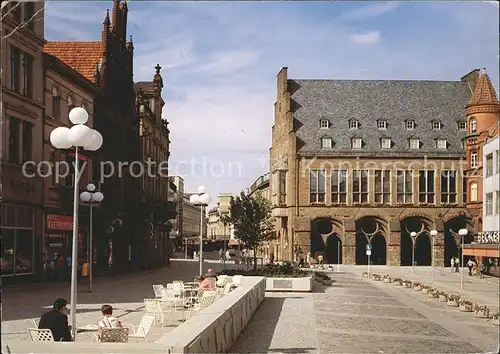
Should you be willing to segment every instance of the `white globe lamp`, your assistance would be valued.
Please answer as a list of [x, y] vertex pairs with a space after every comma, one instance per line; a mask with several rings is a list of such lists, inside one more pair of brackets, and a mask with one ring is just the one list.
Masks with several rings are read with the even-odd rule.
[[201, 196], [201, 194], [205, 194], [206, 193], [206, 189], [205, 186], [199, 186], [198, 188], [198, 192]]
[[430, 235], [434, 237], [438, 235], [438, 231], [436, 230], [431, 230], [430, 233]]
[[73, 124], [78, 125], [79, 125], [87, 123], [89, 117], [87, 112], [84, 108], [80, 107], [74, 107], [69, 113], [69, 119]]
[[103, 138], [101, 134], [97, 131], [93, 129], [92, 128], [88, 134], [87, 140], [88, 138], [87, 143], [84, 147], [85, 150], [91, 151], [95, 151], [99, 149], [102, 146], [103, 142]]
[[68, 140], [73, 146], [78, 147], [86, 146], [90, 140], [91, 136], [88, 135], [91, 130], [88, 126], [79, 124], [75, 125], [69, 129], [68, 136]]
[[85, 191], [80, 194], [80, 199], [85, 202], [89, 202], [90, 201], [92, 197], [91, 193], [87, 192], [89, 191]]
[[201, 204], [206, 205], [210, 204], [211, 200], [211, 198], [208, 194], [204, 193], [206, 194], [202, 194], [199, 198]]
[[93, 201], [98, 202], [102, 202], [104, 198], [103, 194], [101, 192], [97, 192], [93, 194]]
[[198, 195], [194, 194], [190, 196], [190, 203], [193, 204], [199, 204], [200, 199]]
[[460, 229], [458, 233], [459, 233], [460, 236], [466, 236], [468, 234], [468, 230], [464, 228], [462, 229]]
[[87, 191], [91, 192], [95, 191], [96, 187], [93, 183], [91, 183], [86, 186]]
[[69, 149], [72, 145], [72, 144], [68, 139], [68, 134], [70, 129], [66, 127], [57, 127], [51, 132], [50, 137], [50, 141], [53, 146], [58, 149]]

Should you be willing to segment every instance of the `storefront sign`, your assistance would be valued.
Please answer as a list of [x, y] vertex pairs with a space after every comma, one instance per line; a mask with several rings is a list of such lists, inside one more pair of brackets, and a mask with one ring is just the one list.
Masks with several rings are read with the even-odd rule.
[[46, 229], [51, 230], [58, 230], [69, 231], [73, 229], [73, 218], [72, 216], [53, 214], [47, 214], [47, 216]]
[[500, 232], [498, 231], [488, 231], [486, 232], [480, 232], [478, 235], [478, 243], [485, 244], [495, 244], [500, 243]]

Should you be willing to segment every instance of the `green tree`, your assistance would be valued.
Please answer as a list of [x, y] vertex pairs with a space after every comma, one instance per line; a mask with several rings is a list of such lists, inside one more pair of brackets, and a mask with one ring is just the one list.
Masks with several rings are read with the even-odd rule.
[[233, 225], [234, 229], [235, 237], [248, 248], [252, 250], [254, 259], [253, 266], [255, 271], [257, 267], [257, 252], [264, 242], [270, 241], [276, 238], [274, 230], [274, 220], [272, 216], [272, 204], [259, 193], [254, 196], [250, 196], [241, 191], [240, 196], [235, 198], [231, 203], [228, 221]]

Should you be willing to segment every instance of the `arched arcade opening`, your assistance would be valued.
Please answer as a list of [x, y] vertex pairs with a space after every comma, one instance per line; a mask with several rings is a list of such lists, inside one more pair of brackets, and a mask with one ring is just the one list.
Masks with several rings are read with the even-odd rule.
[[[401, 233], [400, 262], [400, 266], [411, 266], [413, 257], [412, 248], [415, 247], [414, 254], [414, 261], [416, 266], [430, 266], [432, 263], [432, 245], [430, 233], [431, 227], [431, 221], [425, 217], [419, 216], [411, 216], [401, 220]], [[411, 235], [412, 231], [416, 233], [415, 242], [414, 246]]]
[[[445, 267], [451, 267], [451, 258], [456, 257], [461, 258], [461, 252], [460, 248], [461, 241], [461, 237], [458, 233], [459, 230], [464, 228], [468, 229], [472, 229], [472, 220], [464, 215], [460, 215], [450, 219], [445, 223], [444, 238], [444, 259]], [[474, 238], [472, 234], [468, 233], [464, 238], [464, 244], [469, 244], [473, 242]], [[465, 256], [464, 261], [467, 262], [469, 258], [468, 256]]]
[[320, 254], [323, 256], [324, 263], [331, 264], [342, 264], [342, 255], [341, 224], [335, 220], [328, 218], [319, 218], [312, 221], [311, 226], [311, 256], [317, 259]]
[[386, 241], [387, 229], [386, 224], [382, 219], [375, 217], [368, 216], [357, 220], [355, 224], [356, 228], [356, 265], [368, 265], [368, 257], [366, 254], [366, 245], [370, 243], [371, 247], [370, 264], [377, 265], [387, 265], [387, 246]]

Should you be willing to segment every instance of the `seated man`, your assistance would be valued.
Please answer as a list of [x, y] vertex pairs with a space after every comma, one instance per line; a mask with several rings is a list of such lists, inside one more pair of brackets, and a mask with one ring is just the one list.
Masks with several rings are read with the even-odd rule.
[[72, 341], [72, 337], [70, 331], [71, 326], [68, 326], [68, 321], [67, 316], [65, 313], [67, 302], [65, 299], [59, 298], [54, 302], [53, 309], [47, 312], [42, 315], [39, 324], [39, 329], [50, 329], [55, 341]]

